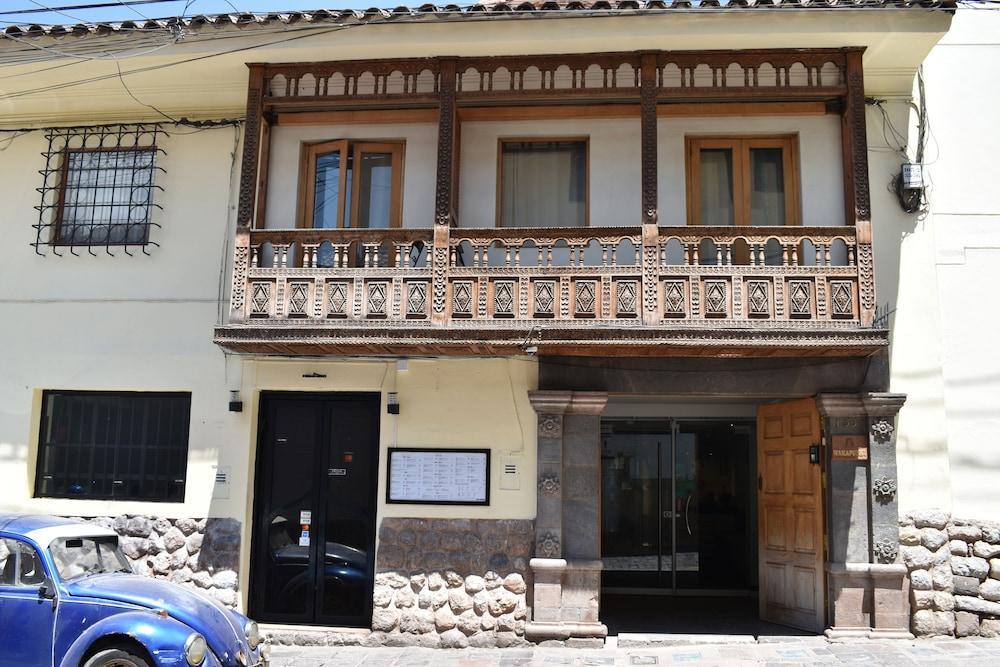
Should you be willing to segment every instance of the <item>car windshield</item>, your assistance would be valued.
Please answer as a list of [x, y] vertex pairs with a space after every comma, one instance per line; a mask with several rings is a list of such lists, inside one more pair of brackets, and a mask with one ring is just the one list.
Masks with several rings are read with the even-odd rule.
[[119, 549], [116, 537], [105, 537], [77, 537], [56, 539], [50, 545], [49, 550], [61, 580], [67, 581], [91, 575], [118, 572], [132, 572], [129, 562]]

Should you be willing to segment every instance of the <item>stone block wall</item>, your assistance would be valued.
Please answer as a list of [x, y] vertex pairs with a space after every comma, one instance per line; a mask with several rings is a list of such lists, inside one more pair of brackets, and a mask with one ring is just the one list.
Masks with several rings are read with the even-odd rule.
[[524, 644], [524, 628], [528, 615], [527, 592], [530, 585], [528, 564], [534, 543], [534, 528], [532, 520], [469, 520], [384, 518], [380, 527], [374, 590], [374, 608], [371, 635], [364, 640], [366, 644], [439, 647], [443, 648], [509, 646]]
[[135, 515], [120, 515], [112, 517], [71, 517], [114, 530], [118, 534], [121, 547], [136, 573], [163, 579], [193, 587], [234, 608], [238, 601], [238, 572], [240, 552], [240, 521], [228, 518], [188, 518], [172, 519]]
[[910, 513], [901, 519], [900, 536], [900, 555], [908, 570], [913, 633], [918, 636], [1000, 637], [1000, 524], [992, 522], [961, 520], [937, 509]]

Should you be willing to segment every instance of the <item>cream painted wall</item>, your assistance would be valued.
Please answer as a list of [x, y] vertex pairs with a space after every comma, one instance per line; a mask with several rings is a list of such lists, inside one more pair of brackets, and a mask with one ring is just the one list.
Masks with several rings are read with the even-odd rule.
[[[382, 407], [379, 430], [377, 524], [383, 517], [533, 519], [535, 515], [536, 443], [537, 419], [528, 399], [528, 391], [537, 388], [537, 362], [534, 358], [517, 357], [502, 359], [409, 359], [402, 371], [394, 360], [281, 360], [248, 358], [241, 363], [241, 392], [251, 407], [243, 419], [243, 433], [249, 452], [243, 525], [244, 544], [249, 544], [254, 489], [253, 470], [257, 447], [257, 413], [261, 391], [321, 392], [341, 391], [381, 393], [384, 407], [387, 392], [397, 392], [401, 414], [392, 416]], [[386, 504], [387, 448], [394, 446], [418, 446], [454, 448], [490, 448], [491, 454], [490, 505], [484, 506]], [[501, 489], [500, 479], [503, 466], [507, 462], [518, 464], [519, 480], [518, 489]], [[250, 548], [241, 551], [241, 589], [248, 589]], [[326, 375], [322, 378], [303, 378], [303, 373]]]
[[[150, 235], [160, 246], [131, 257], [118, 250], [113, 258], [104, 253], [54, 256], [49, 248], [43, 258], [34, 252], [37, 193], [46, 143], [38, 132], [0, 144], [4, 178], [0, 180], [0, 198], [7, 203], [1, 225], [10, 251], [0, 265], [0, 474], [0, 510], [29, 510], [61, 514], [103, 515], [130, 512], [168, 516], [242, 516], [243, 499], [212, 500], [216, 465], [232, 466], [234, 489], [246, 484], [247, 453], [245, 434], [240, 428], [240, 416], [226, 411], [229, 389], [225, 356], [212, 342], [212, 330], [220, 314], [220, 278], [228, 275], [231, 207], [237, 170], [232, 169], [235, 133], [229, 128], [196, 133], [182, 129], [159, 142], [166, 153], [157, 163], [167, 171], [156, 179], [165, 189], [154, 198], [163, 208], [153, 213], [153, 221], [162, 226]], [[43, 389], [190, 391], [192, 395], [186, 498], [184, 503], [116, 503], [101, 501], [32, 499], [41, 395]]]
[[[467, 122], [462, 125], [462, 153], [460, 180], [459, 227], [493, 227], [496, 219], [497, 157], [498, 139], [512, 137], [589, 137], [590, 225], [595, 226], [636, 225], [640, 223], [640, 129], [638, 119], [581, 120], [565, 119], [546, 121]], [[833, 116], [739, 118], [738, 132], [752, 134], [798, 134], [800, 143], [803, 217], [805, 225], [843, 225], [844, 221], [839, 117]], [[658, 122], [658, 175], [661, 225], [686, 225], [684, 136], [735, 133], [733, 118], [688, 118], [661, 118]]]

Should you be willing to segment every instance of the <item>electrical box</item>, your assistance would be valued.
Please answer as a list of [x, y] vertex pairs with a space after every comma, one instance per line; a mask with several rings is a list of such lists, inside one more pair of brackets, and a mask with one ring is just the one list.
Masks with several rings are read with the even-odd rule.
[[901, 174], [902, 188], [912, 190], [921, 190], [924, 186], [922, 175], [922, 165], [913, 163], [906, 163], [901, 166]]
[[520, 485], [519, 462], [519, 457], [508, 456], [503, 458], [503, 463], [500, 482], [500, 488], [503, 490], [520, 490]]
[[229, 499], [231, 487], [231, 466], [216, 466], [215, 481], [212, 497], [214, 499]]

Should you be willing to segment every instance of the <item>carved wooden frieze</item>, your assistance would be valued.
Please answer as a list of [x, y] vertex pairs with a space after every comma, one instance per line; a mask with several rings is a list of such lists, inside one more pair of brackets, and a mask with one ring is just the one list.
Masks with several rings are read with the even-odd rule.
[[812, 313], [813, 300], [812, 293], [812, 282], [803, 280], [790, 280], [787, 284], [787, 297], [789, 308], [789, 316], [797, 318], [806, 318], [811, 317]]
[[855, 317], [853, 282], [849, 281], [829, 281], [829, 295], [830, 313], [833, 318], [842, 319]]
[[770, 281], [762, 280], [747, 280], [746, 285], [747, 296], [746, 299], [748, 315], [751, 317], [769, 317], [771, 313]]
[[593, 317], [597, 315], [597, 282], [592, 280], [576, 280], [574, 283], [575, 303], [574, 312], [577, 317]]
[[704, 315], [707, 317], [725, 317], [728, 313], [729, 300], [728, 293], [728, 285], [727, 281], [721, 280], [705, 280], [703, 292]]
[[347, 281], [331, 281], [326, 283], [327, 301], [327, 315], [330, 317], [347, 317], [348, 313], [349, 294]]
[[555, 315], [556, 293], [556, 282], [552, 280], [537, 280], [533, 282], [534, 290], [534, 313], [535, 317], [551, 317]]

